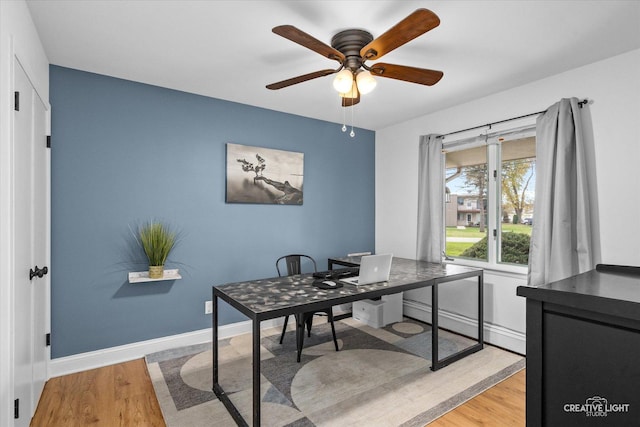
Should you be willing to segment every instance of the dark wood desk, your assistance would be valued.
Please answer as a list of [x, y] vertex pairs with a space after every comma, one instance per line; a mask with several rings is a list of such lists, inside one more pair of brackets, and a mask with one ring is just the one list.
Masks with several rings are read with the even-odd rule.
[[637, 361], [640, 350], [640, 268], [598, 265], [596, 269], [540, 287], [519, 286], [516, 293], [527, 298], [526, 389], [526, 423], [528, 427], [547, 426], [640, 426], [640, 366]]
[[[220, 285], [212, 288], [213, 370], [213, 391], [223, 403], [238, 425], [244, 426], [248, 425], [219, 383], [218, 360], [218, 299], [223, 300], [252, 320], [252, 348], [253, 426], [259, 426], [261, 419], [260, 390], [260, 325], [262, 321], [321, 309], [364, 299], [369, 299], [428, 286], [432, 286], [432, 343], [433, 353], [432, 370], [437, 370], [453, 362], [478, 351], [483, 348], [483, 270], [461, 266], [431, 263], [394, 257], [392, 264], [389, 281], [356, 287], [347, 285], [341, 288], [324, 290], [313, 287], [313, 278], [311, 274], [281, 277]], [[476, 344], [443, 359], [438, 359], [438, 285], [443, 283], [477, 277], [478, 303], [478, 339]], [[359, 257], [331, 258], [328, 264], [359, 265]]]

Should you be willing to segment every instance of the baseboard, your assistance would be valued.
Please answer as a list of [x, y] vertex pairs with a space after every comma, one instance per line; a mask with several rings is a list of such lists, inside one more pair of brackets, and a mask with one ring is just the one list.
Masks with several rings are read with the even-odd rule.
[[[198, 344], [211, 341], [212, 337], [212, 332], [211, 328], [170, 336], [89, 352], [53, 359], [49, 363], [49, 377], [55, 377], [110, 365], [140, 358], [148, 354], [178, 347]], [[252, 332], [252, 321], [243, 321], [219, 327], [219, 338], [222, 339]], [[282, 325], [283, 318], [261, 322], [261, 328], [265, 329]]]
[[[514, 352], [522, 355], [526, 354], [526, 334], [498, 325], [485, 322], [484, 331], [484, 338], [485, 342]], [[444, 310], [440, 309], [439, 324], [440, 327], [473, 337], [477, 337], [477, 320]], [[411, 300], [403, 300], [403, 311], [404, 315], [419, 320], [430, 323], [431, 321], [431, 306], [426, 304]]]

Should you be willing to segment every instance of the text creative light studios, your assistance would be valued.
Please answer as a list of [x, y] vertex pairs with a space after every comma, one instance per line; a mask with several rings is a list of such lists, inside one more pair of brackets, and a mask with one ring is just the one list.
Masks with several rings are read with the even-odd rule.
[[587, 416], [596, 417], [601, 417], [606, 416], [610, 413], [625, 413], [629, 411], [630, 404], [626, 403], [608, 403], [608, 399], [599, 396], [595, 396], [586, 400], [586, 403], [571, 403], [565, 404], [563, 408], [565, 412], [578, 413], [583, 413]]

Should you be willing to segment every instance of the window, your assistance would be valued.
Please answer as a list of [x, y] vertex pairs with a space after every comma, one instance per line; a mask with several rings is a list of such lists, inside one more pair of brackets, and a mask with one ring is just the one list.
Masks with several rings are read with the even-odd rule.
[[445, 175], [445, 191], [447, 195], [445, 206], [445, 253], [448, 259], [463, 263], [483, 262], [503, 269], [507, 266], [526, 266], [528, 262], [529, 245], [532, 226], [534, 219], [533, 211], [535, 198], [535, 127], [527, 127], [443, 144], [446, 168]]

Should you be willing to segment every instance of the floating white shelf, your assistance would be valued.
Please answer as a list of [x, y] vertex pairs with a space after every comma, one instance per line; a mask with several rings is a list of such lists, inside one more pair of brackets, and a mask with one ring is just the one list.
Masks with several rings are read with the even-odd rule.
[[173, 280], [177, 280], [182, 278], [180, 274], [178, 269], [165, 269], [164, 272], [163, 277], [155, 279], [149, 278], [149, 271], [137, 272], [128, 272], [128, 278], [130, 283], [151, 282], [160, 281]]

